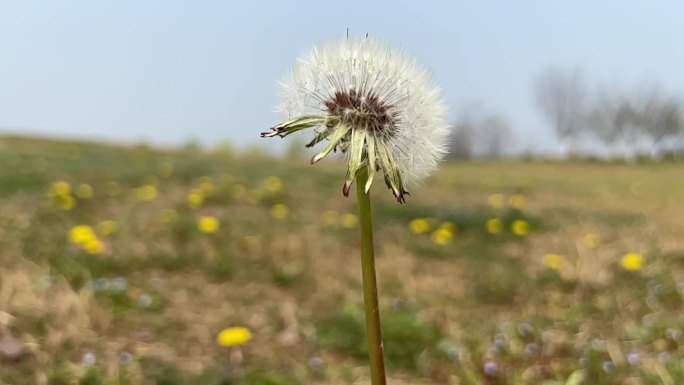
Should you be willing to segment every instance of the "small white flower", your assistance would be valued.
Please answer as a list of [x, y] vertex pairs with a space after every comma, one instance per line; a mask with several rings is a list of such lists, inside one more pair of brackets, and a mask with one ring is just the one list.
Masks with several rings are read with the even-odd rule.
[[315, 127], [316, 135], [306, 147], [310, 147], [327, 140], [325, 148], [311, 159], [311, 164], [316, 163], [332, 151], [340, 150], [348, 155], [348, 168], [343, 192], [346, 197], [358, 169], [367, 168], [369, 176], [364, 192], [369, 191], [376, 171], [382, 171], [386, 183], [400, 203], [404, 202], [405, 185], [417, 182], [431, 173], [445, 154], [449, 130], [446, 118], [447, 109], [441, 95], [441, 90], [432, 83], [428, 72], [419, 66], [415, 59], [367, 37], [342, 39], [314, 48], [295, 65], [290, 76], [282, 82], [283, 101], [280, 109], [286, 114], [288, 120], [275, 126], [268, 132], [262, 133], [262, 137], [285, 136], [303, 129]]

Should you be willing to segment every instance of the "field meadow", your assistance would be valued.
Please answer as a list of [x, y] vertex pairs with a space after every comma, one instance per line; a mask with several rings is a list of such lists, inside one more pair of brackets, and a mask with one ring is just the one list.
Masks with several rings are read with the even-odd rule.
[[[327, 159], [312, 167], [305, 155], [292, 154], [277, 159], [257, 149], [238, 152], [225, 148], [204, 151], [193, 147], [170, 150], [0, 136], [0, 385], [58, 385], [207, 384], [212, 385], [369, 384], [364, 332], [356, 199], [342, 197], [343, 162]], [[542, 161], [447, 162], [400, 206], [379, 180], [372, 189], [378, 281], [389, 384], [545, 384], [683, 384], [684, 375], [684, 163], [614, 163]]]

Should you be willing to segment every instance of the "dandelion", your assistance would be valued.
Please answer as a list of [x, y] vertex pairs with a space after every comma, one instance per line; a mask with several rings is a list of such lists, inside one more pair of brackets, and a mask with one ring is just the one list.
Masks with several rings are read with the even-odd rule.
[[74, 193], [78, 198], [83, 199], [88, 199], [92, 198], [93, 194], [93, 189], [91, 185], [87, 184], [83, 183], [85, 184], [80, 184], [75, 188]]
[[440, 228], [448, 231], [453, 235], [457, 233], [458, 232], [458, 228], [456, 225], [456, 224], [449, 222], [443, 222], [440, 224]]
[[501, 219], [497, 218], [491, 218], [487, 220], [486, 224], [486, 228], [489, 233], [493, 234], [497, 234], [501, 232], [503, 227]]
[[594, 249], [598, 248], [600, 246], [601, 240], [600, 236], [598, 234], [590, 233], [585, 235], [583, 239], [583, 243], [587, 248]]
[[156, 186], [151, 184], [148, 184], [135, 189], [134, 192], [135, 199], [142, 202], [147, 202], [155, 200], [158, 194]]
[[69, 231], [68, 235], [70, 242], [78, 245], [82, 245], [91, 240], [96, 239], [95, 233], [92, 227], [85, 225], [79, 225], [72, 227]]
[[210, 216], [203, 216], [198, 219], [197, 225], [200, 232], [205, 233], [214, 233], [220, 228], [220, 224], [217, 218]]
[[100, 254], [104, 251], [104, 246], [102, 242], [98, 239], [96, 238], [92, 238], [94, 239], [90, 239], [82, 244], [82, 246], [83, 250], [90, 254], [95, 255]]
[[209, 178], [207, 178], [198, 184], [195, 190], [196, 190], [205, 196], [209, 196], [213, 194], [215, 190], [215, 186], [214, 185]]
[[559, 270], [560, 268], [564, 263], [564, 258], [562, 255], [556, 254], [547, 254], [543, 257], [543, 261], [546, 266], [551, 269], [555, 270]]
[[452, 232], [445, 228], [440, 227], [432, 233], [431, 238], [432, 242], [440, 246], [444, 246], [450, 243], [453, 237]]
[[258, 236], [254, 235], [249, 235], [244, 237], [244, 244], [247, 250], [255, 250], [258, 246], [260, 242], [260, 238]]
[[252, 335], [249, 329], [242, 327], [231, 327], [222, 330], [217, 336], [216, 340], [219, 345], [223, 347], [230, 347], [243, 345], [247, 342], [252, 339]]
[[[366, 334], [369, 350], [371, 381], [373, 385], [385, 384], [385, 379], [377, 295], [369, 192], [377, 172], [382, 174], [384, 182], [399, 203], [404, 203], [410, 187], [430, 174], [447, 152], [449, 126], [446, 119], [446, 109], [439, 88], [433, 85], [429, 73], [404, 52], [396, 51], [367, 37], [363, 38], [349, 38], [313, 48], [310, 53], [299, 61], [288, 78], [283, 83], [283, 109], [287, 120], [262, 133], [262, 137], [285, 137], [302, 129], [313, 128], [316, 133], [307, 148], [325, 142], [324, 148], [310, 159], [313, 165], [334, 151], [339, 151], [347, 155], [347, 170], [342, 189], [343, 196], [349, 196], [352, 183], [356, 178], [361, 242], [361, 259], [366, 321]], [[341, 219], [344, 227], [344, 214]]]
[[637, 271], [643, 268], [644, 262], [644, 258], [641, 254], [633, 253], [628, 253], [622, 257], [621, 261], [621, 265], [625, 270], [632, 271]]
[[521, 194], [514, 194], [509, 198], [509, 202], [510, 206], [518, 210], [522, 210], [524, 208], [525, 204], [525, 197]]
[[429, 232], [431, 229], [430, 221], [428, 219], [424, 218], [418, 218], [411, 220], [409, 223], [409, 228], [412, 233], [417, 234], [421, 234]]
[[357, 227], [358, 225], [358, 219], [356, 215], [349, 213], [344, 213], [340, 218], [340, 223], [344, 228], [348, 229], [352, 229]]
[[116, 221], [112, 220], [104, 220], [100, 222], [99, 222], [97, 226], [98, 229], [101, 234], [105, 236], [109, 236], [115, 233], [118, 229], [118, 225]]
[[527, 221], [519, 219], [520, 220], [516, 220], [511, 223], [511, 230], [514, 234], [518, 236], [523, 237], [529, 234], [530, 228], [529, 224]]
[[283, 189], [283, 183], [281, 179], [275, 176], [270, 176], [264, 180], [263, 185], [266, 191], [272, 194], [280, 193]]
[[270, 212], [272, 217], [276, 219], [281, 220], [285, 219], [288, 215], [289, 211], [289, 209], [286, 205], [282, 204], [276, 204], [271, 207], [271, 208]]
[[76, 204], [76, 200], [73, 196], [69, 195], [60, 195], [58, 198], [60, 208], [66, 211], [68, 211], [74, 208]]
[[54, 196], [60, 196], [67, 195], [71, 193], [71, 186], [68, 182], [64, 181], [56, 181], [52, 183], [50, 188], [49, 195]]
[[376, 171], [383, 171], [386, 186], [391, 189], [398, 202], [403, 203], [407, 194], [406, 185], [416, 182], [429, 175], [446, 153], [448, 130], [445, 105], [439, 89], [431, 84], [430, 75], [411, 58], [369, 38], [350, 38], [312, 49], [309, 55], [301, 59], [293, 70], [291, 76], [283, 82], [283, 100], [282, 109], [288, 116], [286, 121], [273, 127], [270, 132], [261, 133], [263, 137], [285, 136], [303, 129], [316, 127], [316, 134], [306, 147], [310, 147], [327, 140], [326, 147], [310, 160], [313, 165], [335, 150], [348, 154], [348, 167], [342, 193], [347, 197], [358, 169], [367, 169], [368, 177], [363, 186], [366, 193], [370, 190]]
[[504, 203], [504, 198], [503, 194], [497, 193], [493, 194], [491, 194], [488, 198], [488, 202], [491, 207], [495, 209], [499, 209], [503, 207]]
[[321, 214], [321, 218], [324, 224], [328, 226], [333, 226], [337, 224], [339, 219], [339, 215], [337, 211], [331, 210], [326, 210]]
[[188, 194], [186, 198], [187, 205], [191, 208], [197, 208], [201, 206], [204, 200], [204, 194], [200, 191], [196, 189], [192, 189]]

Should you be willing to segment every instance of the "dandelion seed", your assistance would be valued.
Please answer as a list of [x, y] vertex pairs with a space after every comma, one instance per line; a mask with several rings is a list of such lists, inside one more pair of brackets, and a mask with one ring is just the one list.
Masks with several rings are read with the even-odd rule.
[[488, 198], [488, 202], [491, 207], [495, 209], [499, 209], [503, 207], [504, 203], [504, 198], [503, 194], [497, 193], [493, 194], [491, 194]]
[[444, 246], [450, 243], [452, 239], [452, 232], [447, 229], [443, 228], [439, 228], [433, 232], [431, 236], [431, 239], [433, 243], [440, 246]]
[[217, 341], [218, 345], [225, 347], [239, 346], [244, 344], [252, 339], [252, 335], [249, 329], [242, 327], [232, 327], [222, 330], [217, 336]]
[[147, 308], [151, 306], [153, 302], [153, 301], [152, 297], [148, 294], [141, 294], [138, 298], [138, 305], [142, 308]]
[[325, 225], [329, 226], [333, 226], [337, 225], [339, 219], [339, 215], [337, 211], [331, 210], [325, 210], [321, 215], [322, 220]]
[[101, 234], [105, 236], [109, 236], [117, 232], [118, 230], [118, 225], [116, 221], [112, 220], [104, 220], [100, 222], [99, 222], [97, 226]]
[[603, 371], [606, 373], [610, 373], [614, 370], [615, 366], [612, 361], [604, 361], [601, 366], [602, 366]]
[[197, 225], [200, 232], [205, 233], [215, 233], [220, 228], [220, 224], [217, 218], [210, 216], [203, 216], [198, 219]]
[[358, 218], [356, 215], [349, 213], [344, 213], [340, 218], [340, 222], [341, 226], [347, 229], [353, 229], [357, 227], [358, 225]]
[[93, 189], [91, 185], [87, 184], [79, 184], [75, 189], [74, 194], [75, 192], [76, 198], [77, 197], [84, 200], [92, 198], [93, 194]]
[[558, 254], [546, 254], [543, 259], [544, 264], [549, 268], [555, 270], [559, 270], [562, 265], [563, 265], [565, 261], [563, 256]]
[[492, 218], [487, 220], [486, 224], [486, 228], [489, 233], [493, 234], [497, 234], [501, 232], [503, 227], [503, 225], [501, 219], [497, 218]]
[[110, 283], [110, 287], [113, 292], [120, 293], [124, 292], [127, 288], [128, 284], [126, 279], [122, 277], [118, 277], [113, 279]]
[[639, 353], [637, 352], [630, 352], [627, 356], [627, 360], [629, 364], [635, 366], [635, 365], [639, 365], [641, 362], [641, 358]]
[[625, 270], [632, 271], [636, 271], [641, 270], [644, 264], [644, 258], [641, 254], [633, 253], [628, 253], [622, 257], [621, 261], [621, 265]]
[[601, 240], [600, 236], [598, 234], [590, 233], [583, 238], [583, 243], [587, 248], [594, 249], [598, 248], [600, 246]]
[[499, 366], [496, 362], [492, 361], [487, 361], [483, 366], [483, 371], [485, 375], [489, 377], [496, 377], [499, 371]]
[[132, 362], [133, 361], [133, 357], [131, 353], [127, 351], [122, 351], [121, 353], [120, 351], [119, 358], [120, 362], [124, 364], [128, 364]]
[[429, 74], [403, 52], [397, 52], [369, 38], [350, 38], [314, 48], [309, 55], [298, 62], [289, 78], [283, 82], [283, 109], [288, 120], [273, 127], [270, 132], [261, 133], [263, 137], [285, 136], [304, 129], [316, 127], [316, 134], [307, 148], [328, 140], [325, 148], [311, 159], [312, 165], [336, 150], [348, 154], [348, 167], [342, 193], [347, 197], [358, 169], [367, 169], [369, 177], [364, 187], [366, 193], [370, 190], [376, 171], [382, 171], [386, 185], [391, 190], [398, 202], [403, 203], [408, 192], [405, 187], [429, 175], [446, 153], [448, 132], [446, 109], [439, 89], [432, 85]]
[[409, 223], [409, 228], [412, 233], [417, 234], [421, 234], [429, 232], [431, 229], [431, 225], [429, 220], [425, 218], [418, 218], [411, 220]]
[[523, 220], [516, 220], [511, 223], [511, 231], [516, 235], [520, 237], [523, 237], [529, 234], [530, 228], [529, 223]]
[[289, 209], [286, 205], [282, 204], [277, 204], [272, 206], [270, 212], [272, 217], [276, 219], [281, 220], [285, 219], [288, 215], [289, 211]]
[[94, 353], [90, 352], [86, 352], [82, 357], [81, 361], [83, 365], [87, 366], [91, 366], [95, 364], [96, 362], [96, 357]]
[[509, 202], [510, 206], [518, 210], [522, 210], [524, 207], [526, 202], [525, 197], [521, 194], [514, 194], [509, 198]]

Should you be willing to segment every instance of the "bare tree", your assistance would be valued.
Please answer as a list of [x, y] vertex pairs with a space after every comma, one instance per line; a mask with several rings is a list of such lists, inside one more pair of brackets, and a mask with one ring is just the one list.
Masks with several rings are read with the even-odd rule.
[[450, 151], [450, 157], [460, 159], [468, 159], [472, 157], [495, 158], [499, 158], [511, 153], [513, 148], [513, 136], [510, 127], [502, 117], [492, 113], [471, 112], [471, 111], [463, 114], [461, 118], [451, 127], [453, 131], [451, 136]]
[[546, 119], [553, 127], [559, 139], [567, 144], [570, 152], [575, 152], [577, 139], [583, 128], [585, 120], [585, 112], [586, 94], [580, 72], [565, 72], [557, 70], [549, 70], [540, 75], [535, 84], [535, 95], [540, 111]]
[[684, 133], [684, 112], [681, 101], [673, 97], [663, 95], [659, 88], [653, 88], [651, 92], [645, 94], [641, 101], [640, 109], [640, 122], [644, 135], [650, 138], [654, 147], [658, 146], [659, 142], [672, 138], [676, 138]]
[[469, 117], [466, 116], [452, 126], [452, 132], [450, 137], [449, 154], [449, 158], [460, 159], [470, 159], [473, 155], [473, 124]]

